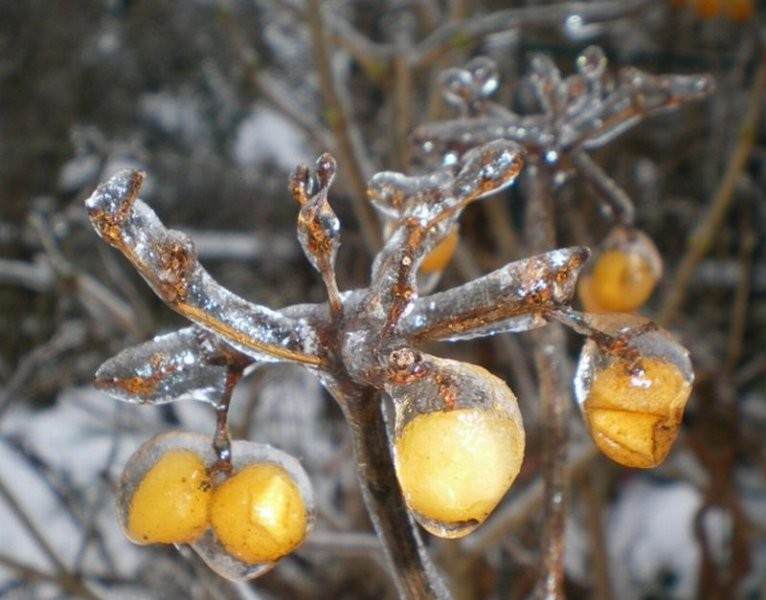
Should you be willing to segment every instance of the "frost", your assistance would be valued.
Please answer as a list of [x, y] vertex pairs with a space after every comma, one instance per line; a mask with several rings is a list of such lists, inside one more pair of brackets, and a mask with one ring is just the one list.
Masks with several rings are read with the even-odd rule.
[[627, 600], [638, 600], [651, 591], [653, 595], [688, 600], [697, 597], [697, 585], [696, 576], [700, 561], [700, 555], [693, 528], [694, 519], [703, 499], [695, 488], [686, 483], [658, 484], [641, 479], [636, 479], [627, 484], [609, 520], [606, 531], [611, 532], [606, 541], [610, 560], [615, 567], [611, 571], [615, 588], [615, 596]]

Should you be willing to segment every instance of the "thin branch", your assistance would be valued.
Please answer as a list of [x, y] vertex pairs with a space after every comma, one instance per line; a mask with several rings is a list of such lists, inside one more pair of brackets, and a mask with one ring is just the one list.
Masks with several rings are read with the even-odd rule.
[[601, 470], [589, 470], [578, 488], [583, 495], [583, 509], [585, 513], [585, 520], [590, 540], [591, 560], [593, 571], [594, 591], [593, 596], [594, 600], [609, 600], [613, 597], [610, 577], [609, 558], [606, 546], [603, 523], [604, 501], [604, 477]]
[[323, 148], [332, 152], [336, 152], [332, 134], [322, 126], [319, 120], [313, 118], [313, 113], [305, 110], [292, 100], [291, 94], [284, 87], [281, 81], [260, 70], [258, 57], [254, 49], [245, 39], [227, 3], [219, 2], [218, 18], [227, 32], [227, 36], [232, 42], [242, 64], [245, 68], [247, 79], [257, 94], [268, 102], [275, 109], [304, 130]]
[[607, 0], [590, 2], [565, 2], [495, 11], [488, 15], [462, 21], [449, 21], [418, 44], [409, 57], [411, 64], [420, 68], [430, 66], [434, 61], [454, 47], [469, 45], [491, 34], [521, 28], [529, 28], [547, 26], [561, 26], [566, 23], [568, 17], [575, 16], [579, 18], [578, 27], [590, 26], [596, 23], [616, 20], [639, 12], [651, 4], [651, 0]]
[[[567, 366], [564, 329], [560, 324], [556, 323], [535, 332], [533, 352], [537, 371], [541, 405], [541, 425], [543, 445], [542, 458], [542, 470], [545, 483], [545, 498], [541, 537], [541, 554], [540, 573], [536, 587], [536, 597], [541, 600], [564, 599], [564, 532], [569, 484], [569, 478], [566, 466], [569, 421], [571, 412], [570, 379]], [[556, 247], [553, 198], [550, 185], [553, 180], [552, 173], [537, 159], [532, 162], [528, 171], [530, 182], [530, 195], [527, 213], [527, 234], [530, 251], [539, 252]]]
[[88, 589], [86, 585], [68, 571], [67, 567], [31, 518], [24, 509], [19, 501], [0, 477], [0, 496], [26, 530], [39, 548], [47, 558], [56, 571], [56, 575], [52, 577], [65, 591], [74, 592], [81, 596], [90, 600], [99, 600], [98, 596]]
[[695, 232], [689, 237], [687, 249], [681, 261], [674, 278], [663, 300], [657, 321], [662, 326], [667, 328], [673, 321], [686, 296], [689, 284], [699, 263], [712, 246], [716, 238], [717, 233], [733, 200], [733, 193], [740, 174], [744, 168], [754, 145], [766, 90], [766, 63], [761, 62], [756, 74], [750, 96], [749, 105], [740, 127], [739, 141], [730, 159], [725, 173], [706, 213], [701, 217], [701, 221]]
[[404, 502], [398, 480], [392, 476], [394, 469], [387, 429], [378, 392], [371, 388], [361, 388], [350, 383], [341, 387], [334, 387], [331, 391], [345, 413], [354, 444], [355, 462], [364, 500], [373, 524], [380, 539], [401, 599], [450, 599], [451, 595], [427, 554], [415, 524]]
[[750, 279], [750, 268], [752, 264], [752, 256], [756, 243], [755, 235], [752, 230], [752, 225], [750, 211], [743, 208], [740, 217], [740, 237], [741, 241], [739, 254], [738, 279], [731, 310], [731, 324], [728, 339], [728, 344], [726, 360], [723, 371], [732, 376], [742, 356], [744, 348], [744, 339], [746, 331], [748, 302], [751, 288]]
[[371, 204], [367, 201], [366, 190], [366, 176], [363, 170], [361, 160], [363, 153], [354, 140], [351, 130], [352, 126], [340, 96], [332, 69], [324, 24], [321, 13], [320, 0], [308, 0], [306, 13], [313, 44], [317, 72], [319, 76], [325, 111], [328, 121], [337, 141], [336, 153], [340, 164], [344, 165], [346, 176], [349, 182], [353, 208], [368, 249], [372, 255], [380, 248], [382, 242], [378, 220]]

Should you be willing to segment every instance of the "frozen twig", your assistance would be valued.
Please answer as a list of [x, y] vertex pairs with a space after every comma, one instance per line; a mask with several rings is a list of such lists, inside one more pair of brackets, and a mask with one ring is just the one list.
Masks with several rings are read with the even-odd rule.
[[[564, 331], [560, 324], [554, 324], [536, 332], [533, 350], [537, 372], [541, 409], [540, 414], [543, 444], [542, 457], [542, 471], [545, 484], [545, 496], [541, 537], [540, 573], [536, 588], [536, 597], [540, 600], [554, 600], [564, 598], [564, 531], [569, 489], [569, 474], [565, 468], [568, 448], [568, 431], [571, 411], [570, 378], [567, 368]], [[530, 180], [530, 197], [527, 215], [527, 241], [531, 250], [538, 252], [555, 246], [554, 200], [550, 186], [552, 179], [549, 167], [537, 163], [532, 165], [528, 173]]]
[[337, 141], [337, 153], [340, 161], [348, 171], [344, 174], [348, 179], [352, 196], [352, 205], [366, 244], [372, 254], [380, 248], [381, 238], [377, 217], [369, 204], [365, 201], [366, 175], [363, 170], [361, 158], [363, 151], [355, 142], [355, 137], [351, 131], [352, 125], [347, 114], [348, 109], [342, 101], [331, 65], [330, 51], [327, 41], [327, 34], [324, 24], [319, 0], [307, 0], [306, 14], [313, 44], [317, 71], [319, 76], [326, 117]]
[[427, 554], [416, 526], [403, 500], [402, 493], [396, 479], [390, 476], [394, 469], [386, 425], [377, 392], [371, 388], [364, 390], [342, 384], [331, 390], [344, 412], [350, 429], [354, 447], [354, 456], [365, 503], [377, 533], [381, 540], [400, 597], [408, 599], [432, 598], [436, 600], [448, 600], [451, 595]]

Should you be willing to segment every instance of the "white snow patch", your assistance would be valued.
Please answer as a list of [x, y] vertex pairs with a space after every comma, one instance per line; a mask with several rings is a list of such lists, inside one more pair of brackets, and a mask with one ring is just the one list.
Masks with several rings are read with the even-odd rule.
[[[141, 555], [139, 549], [129, 542], [121, 531], [115, 515], [113, 493], [104, 474], [108, 470], [110, 480], [116, 482], [121, 468], [133, 451], [146, 437], [145, 433], [122, 433], [115, 444], [115, 420], [118, 403], [90, 387], [64, 392], [54, 406], [46, 410], [34, 411], [20, 407], [8, 413], [3, 420], [0, 444], [0, 462], [3, 482], [67, 568], [72, 569], [81, 549], [89, 526], [95, 527], [115, 565], [117, 572], [126, 577], [136, 573]], [[16, 513], [4, 499], [0, 498], [0, 548], [12, 551], [12, 557], [21, 563], [48, 573], [55, 572], [52, 564]], [[83, 495], [76, 501], [75, 514], [70, 511], [47, 482], [48, 476], [24, 455], [38, 458], [64, 482]], [[103, 555], [90, 544], [79, 567], [88, 574], [108, 573], [110, 567], [103, 562]], [[16, 575], [0, 566], [0, 587], [12, 581]]]
[[251, 168], [268, 161], [275, 162], [287, 171], [291, 171], [298, 163], [311, 161], [311, 154], [302, 131], [276, 111], [262, 106], [256, 106], [238, 128], [233, 149], [234, 159], [241, 168]]
[[650, 593], [663, 591], [666, 597], [682, 600], [695, 598], [700, 555], [693, 529], [693, 520], [703, 501], [695, 487], [685, 483], [659, 483], [637, 478], [627, 484], [609, 519], [607, 529], [607, 544], [611, 565], [612, 584], [617, 598], [625, 600], [638, 600]]

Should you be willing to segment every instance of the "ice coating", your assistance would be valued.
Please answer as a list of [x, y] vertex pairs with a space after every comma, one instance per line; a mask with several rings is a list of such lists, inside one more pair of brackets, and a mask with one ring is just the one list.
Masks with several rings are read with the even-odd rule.
[[381, 310], [388, 315], [385, 329], [392, 330], [417, 295], [417, 270], [423, 258], [446, 237], [467, 204], [510, 185], [518, 174], [523, 163], [523, 151], [514, 141], [496, 140], [474, 149], [466, 154], [462, 165], [456, 174], [452, 175], [450, 170], [442, 170], [431, 176], [410, 177], [402, 174], [386, 172], [373, 177], [368, 187], [370, 198], [390, 216], [395, 215], [397, 219], [385, 246], [375, 259], [367, 303], [371, 310]]
[[323, 154], [317, 161], [317, 176], [320, 190], [314, 195], [309, 197], [311, 189], [307, 167], [303, 164], [297, 168], [291, 179], [291, 189], [294, 197], [301, 206], [298, 219], [298, 238], [306, 256], [314, 268], [320, 272], [334, 266], [340, 242], [340, 223], [327, 198], [328, 191], [335, 177], [337, 166], [334, 158], [328, 154]]
[[390, 353], [387, 363], [389, 375], [385, 388], [395, 405], [395, 465], [406, 502], [419, 522], [433, 534], [443, 537], [460, 537], [469, 533], [481, 523], [498, 503], [519, 472], [524, 454], [524, 429], [515, 396], [504, 382], [481, 367], [457, 361], [437, 357], [403, 348]]
[[482, 110], [482, 100], [492, 94], [498, 88], [498, 71], [496, 63], [488, 57], [479, 56], [471, 60], [464, 69], [455, 67], [447, 69], [441, 73], [438, 82], [441, 88], [445, 100], [458, 108], [462, 114], [475, 114]]
[[580, 279], [578, 290], [581, 301], [588, 312], [631, 312], [637, 309], [648, 299], [662, 275], [663, 265], [659, 251], [648, 236], [634, 227], [618, 226], [612, 229], [602, 243], [594, 258], [588, 265]]
[[[601, 147], [608, 143], [649, 116], [710, 95], [714, 89], [713, 79], [707, 75], [653, 75], [631, 67], [621, 68], [615, 77], [608, 74], [605, 52], [595, 46], [589, 46], [575, 60], [576, 73], [564, 78], [556, 63], [545, 54], [534, 54], [530, 61], [527, 80], [539, 103], [539, 112], [522, 115], [514, 113], [491, 101], [488, 96], [496, 86], [490, 85], [480, 94], [470, 68], [477, 58], [464, 69], [450, 69], [444, 76], [442, 82], [448, 102], [458, 108], [458, 118], [422, 124], [413, 131], [412, 141], [417, 151], [424, 157], [434, 157], [444, 165], [452, 164], [472, 148], [496, 139], [514, 140], [532, 155], [542, 157], [553, 166], [563, 160], [562, 170], [567, 171], [572, 163], [578, 173], [591, 185], [610, 207], [620, 207], [618, 216], [628, 223], [632, 220], [633, 210], [627, 195], [602, 171], [583, 158], [569, 162], [569, 155]], [[477, 72], [491, 72], [489, 62]], [[488, 78], [496, 80], [496, 73]]]
[[679, 430], [685, 405], [690, 394], [694, 376], [688, 353], [670, 334], [646, 319], [627, 315], [605, 314], [588, 316], [582, 320], [593, 330], [582, 350], [574, 379], [575, 395], [592, 436], [599, 448], [613, 460], [630, 467], [649, 468], [656, 466], [666, 457]]
[[[232, 442], [232, 463], [235, 473], [250, 464], [259, 463], [271, 463], [277, 465], [286, 471], [295, 484], [302, 497], [303, 503], [306, 508], [306, 527], [305, 536], [309, 533], [314, 524], [316, 507], [312, 486], [307, 474], [298, 460], [286, 453], [269, 445], [240, 440]], [[233, 581], [242, 581], [252, 579], [261, 575], [272, 568], [277, 562], [268, 562], [251, 564], [239, 559], [227, 552], [212, 530], [209, 529], [191, 546], [210, 568], [220, 576]]]
[[[403, 317], [398, 330], [403, 336], [417, 341], [436, 339], [444, 340], [465, 339], [507, 331], [519, 331], [532, 329], [546, 324], [545, 311], [568, 303], [574, 293], [578, 274], [590, 252], [584, 247], [574, 247], [553, 251], [511, 263], [476, 280], [449, 290], [415, 300], [411, 311]], [[445, 312], [443, 307], [451, 307]]]
[[206, 466], [211, 466], [216, 459], [212, 451], [210, 438], [199, 434], [176, 431], [172, 431], [155, 436], [141, 445], [132, 456], [124, 468], [117, 488], [115, 497], [118, 520], [123, 529], [128, 533], [128, 522], [132, 501], [136, 492], [148, 471], [167, 453], [174, 450], [191, 451], [200, 457]]
[[217, 407], [225, 389], [227, 373], [230, 367], [244, 368], [253, 362], [252, 358], [236, 351], [214, 335], [194, 326], [156, 337], [152, 340], [125, 350], [105, 362], [96, 373], [95, 385], [119, 400], [135, 403], [158, 404], [189, 399], [206, 402]]
[[586, 328], [579, 330], [590, 337], [583, 346], [575, 379], [575, 391], [578, 401], [585, 397], [592, 371], [611, 359], [617, 353], [635, 352], [642, 356], [660, 358], [677, 366], [686, 380], [693, 381], [694, 374], [688, 351], [670, 333], [644, 317], [619, 313], [590, 314], [586, 313], [576, 313]]
[[[198, 263], [191, 240], [184, 234], [165, 228], [152, 210], [136, 197], [142, 177], [135, 172], [122, 171], [100, 186], [86, 202], [91, 220], [97, 232], [109, 243], [122, 251], [157, 294], [171, 307], [201, 327], [222, 336], [234, 347], [258, 360], [269, 361], [282, 359], [318, 365], [322, 360], [309, 351], [314, 345], [313, 337], [298, 336], [296, 323], [275, 311], [250, 303], [220, 286]], [[308, 334], [308, 328], [303, 327], [303, 331]]]
[[[216, 465], [217, 458], [213, 450], [211, 438], [200, 434], [176, 431], [170, 431], [151, 438], [137, 450], [126, 465], [120, 480], [116, 496], [116, 504], [119, 523], [126, 529], [132, 500], [146, 473], [167, 453], [175, 450], [190, 451], [199, 456], [209, 471]], [[273, 464], [284, 470], [297, 487], [306, 508], [306, 536], [312, 527], [315, 516], [315, 503], [311, 482], [299, 461], [285, 452], [271, 446], [243, 440], [232, 442], [232, 462], [235, 473], [250, 464]], [[234, 581], [246, 580], [259, 576], [274, 566], [275, 562], [252, 564], [240, 560], [228, 553], [216, 538], [209, 526], [190, 546], [217, 574]], [[220, 485], [222, 475], [218, 473], [211, 481], [213, 488]]]

